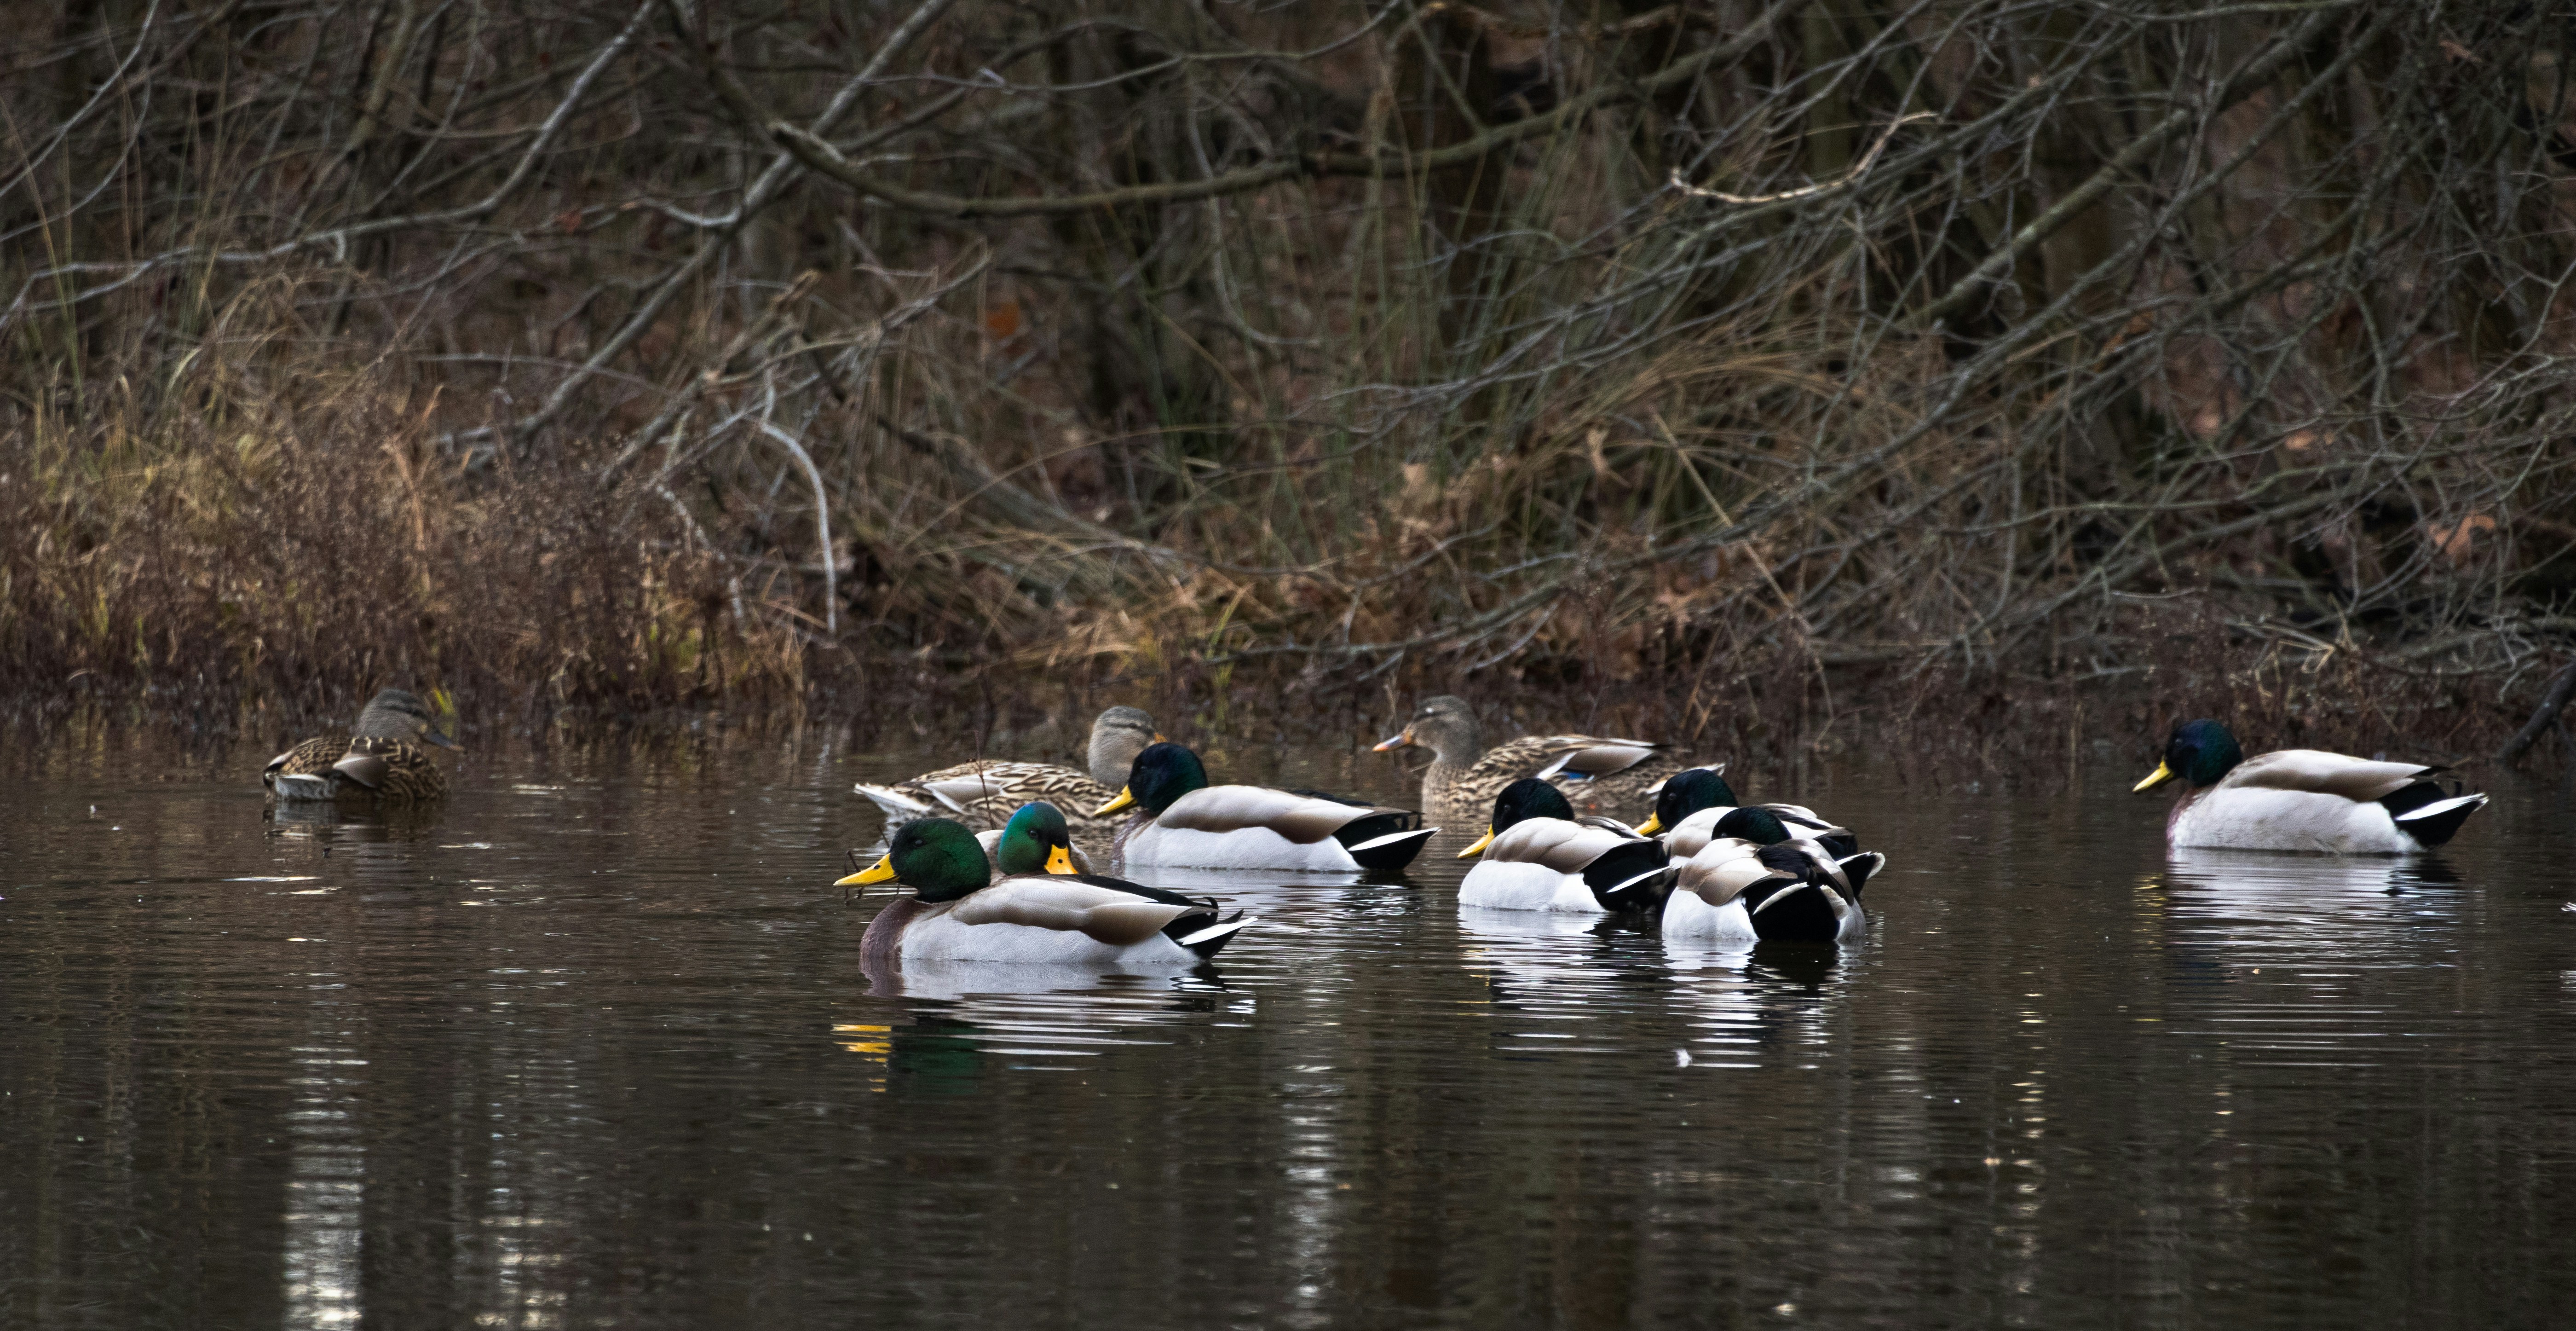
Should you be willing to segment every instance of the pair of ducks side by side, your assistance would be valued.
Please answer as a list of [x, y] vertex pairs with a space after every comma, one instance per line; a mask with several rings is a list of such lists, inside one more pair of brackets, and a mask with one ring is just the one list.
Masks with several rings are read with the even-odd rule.
[[1226, 916], [1218, 903], [1091, 872], [1073, 848], [1065, 814], [1050, 802], [1036, 801], [1020, 807], [999, 831], [978, 835], [954, 819], [920, 818], [898, 827], [884, 858], [835, 884], [846, 889], [892, 881], [916, 889], [881, 910], [870, 922], [861, 942], [862, 963], [982, 961], [1080, 965], [1111, 963], [1194, 966], [1208, 960], [1254, 919], [1238, 911]]
[[[439, 728], [439, 715], [421, 698], [403, 689], [385, 688], [365, 705], [350, 735], [309, 738], [271, 759], [262, 770], [262, 785], [280, 802], [323, 801], [410, 805], [439, 800], [447, 794], [448, 782], [443, 770], [425, 745], [456, 749], [457, 743]], [[445, 696], [433, 691], [445, 711]]]
[[1116, 706], [1098, 716], [1089, 739], [1088, 772], [1046, 763], [978, 761], [960, 764], [892, 785], [857, 784], [856, 790], [884, 810], [891, 826], [899, 827], [938, 812], [969, 826], [997, 824], [1031, 801], [1056, 805], [1068, 825], [1092, 833], [1114, 830], [1113, 854], [1133, 866], [1358, 871], [1401, 869], [1439, 829], [1423, 826], [1417, 813], [1326, 793], [1237, 784], [1213, 785], [1196, 753], [1161, 736], [1147, 712]]
[[1459, 887], [1461, 906], [1601, 914], [1640, 912], [1655, 915], [1664, 936], [1730, 942], [1851, 942], [1866, 933], [1861, 891], [1886, 862], [1883, 854], [1859, 851], [1853, 834], [1796, 805], [1741, 806], [1716, 768], [1693, 768], [1677, 774], [1659, 790], [1654, 815], [1638, 830], [1603, 817], [1578, 816], [1556, 787], [1532, 778], [1513, 782], [1497, 794], [1487, 833], [1459, 857], [1481, 857]]

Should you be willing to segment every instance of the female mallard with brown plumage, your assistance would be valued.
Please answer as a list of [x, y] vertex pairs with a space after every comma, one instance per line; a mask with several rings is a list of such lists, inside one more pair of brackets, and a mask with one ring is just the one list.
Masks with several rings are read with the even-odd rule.
[[1519, 737], [1486, 750], [1474, 709], [1454, 695], [1427, 698], [1399, 734], [1375, 746], [1379, 752], [1417, 744], [1432, 749], [1436, 758], [1423, 775], [1422, 802], [1426, 816], [1445, 821], [1482, 818], [1500, 792], [1516, 780], [1533, 776], [1558, 786], [1578, 812], [1597, 813], [1641, 801], [1647, 790], [1683, 769], [1682, 761], [1651, 742], [1573, 734]]
[[2169, 817], [2168, 836], [2171, 846], [2321, 852], [2339, 854], [2407, 854], [2446, 844], [2469, 816], [2488, 802], [2486, 795], [2448, 792], [2431, 779], [2442, 767], [2371, 760], [2319, 750], [2285, 749], [2246, 759], [2231, 732], [2217, 720], [2201, 719], [2180, 724], [2172, 732], [2157, 769], [2133, 788], [2142, 791], [2179, 776], [2188, 789]]
[[351, 735], [310, 738], [268, 761], [261, 783], [280, 801], [369, 800], [387, 805], [440, 800], [447, 792], [446, 775], [423, 744], [454, 749], [457, 743], [439, 729], [437, 716], [421, 698], [402, 689], [388, 688], [379, 692], [363, 709]]
[[954, 818], [973, 828], [999, 828], [1025, 803], [1042, 800], [1058, 805], [1080, 831], [1102, 831], [1108, 823], [1090, 817], [1090, 811], [1111, 799], [1128, 774], [1137, 753], [1161, 738], [1149, 713], [1124, 706], [1106, 709], [1095, 721], [1090, 736], [1086, 772], [1057, 764], [1017, 761], [976, 760], [947, 767], [890, 786], [859, 782], [854, 789], [883, 809], [890, 826], [933, 815]]

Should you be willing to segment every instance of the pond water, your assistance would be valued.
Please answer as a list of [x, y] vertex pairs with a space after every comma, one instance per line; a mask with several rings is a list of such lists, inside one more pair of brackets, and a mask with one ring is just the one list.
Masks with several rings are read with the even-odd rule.
[[[2565, 1315], [2576, 1193], [2576, 836], [2561, 787], [2509, 778], [2448, 854], [2416, 864], [2164, 853], [2162, 797], [2127, 795], [2142, 758], [2011, 780], [1905, 780], [1879, 763], [1736, 775], [1749, 797], [1805, 798], [1890, 854], [1867, 942], [1840, 952], [1697, 952], [1628, 925], [1460, 909], [1455, 828], [1400, 879], [1227, 875], [1221, 890], [1262, 917], [1206, 971], [1170, 977], [971, 968], [870, 978], [856, 945], [882, 894], [847, 905], [830, 882], [880, 825], [849, 784], [920, 771], [929, 752], [848, 753], [818, 739], [604, 744], [467, 759], [454, 798], [424, 823], [269, 822], [252, 775], [259, 760], [98, 736], [7, 755], [0, 813], [0, 1325], [19, 1327], [1383, 1326], [2538, 1326]], [[1245, 748], [1212, 767], [1401, 798], [1409, 782], [1389, 758], [1337, 748], [1281, 755]]]

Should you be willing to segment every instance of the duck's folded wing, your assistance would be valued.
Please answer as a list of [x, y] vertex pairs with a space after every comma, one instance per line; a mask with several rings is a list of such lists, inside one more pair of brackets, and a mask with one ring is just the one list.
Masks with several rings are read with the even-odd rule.
[[376, 790], [382, 785], [391, 768], [388, 754], [357, 750], [333, 765], [331, 770], [369, 790]]
[[1006, 923], [1079, 934], [1110, 946], [1130, 946], [1150, 940], [1181, 915], [1209, 909], [1198, 903], [1173, 904], [1065, 876], [1005, 878], [958, 901], [949, 918], [966, 925]]
[[1539, 864], [1561, 873], [1576, 874], [1606, 853], [1626, 843], [1640, 840], [1608, 829], [1555, 818], [1531, 818], [1518, 823], [1497, 835], [1482, 857], [1493, 862]]
[[1786, 873], [1763, 864], [1754, 844], [1730, 837], [1713, 842], [1681, 867], [1675, 882], [1675, 890], [1691, 892], [1712, 906], [1723, 906], [1733, 901], [1750, 887], [1767, 880], [1795, 881], [1799, 875]]
[[1542, 780], [1561, 776], [1572, 779], [1597, 779], [1625, 771], [1663, 752], [1662, 746], [1650, 742], [1620, 739], [1603, 739], [1586, 736], [1556, 736], [1544, 741], [1554, 757], [1535, 774]]
[[964, 810], [969, 803], [990, 798], [1019, 796], [1024, 800], [1041, 796], [1026, 793], [1043, 782], [1050, 773], [1060, 770], [1046, 764], [1024, 763], [986, 763], [927, 775], [909, 783], [926, 791], [951, 809]]
[[1307, 845], [1329, 839], [1343, 826], [1376, 810], [1263, 787], [1229, 785], [1203, 788], [1184, 795], [1155, 820], [1161, 827], [1223, 833], [1263, 827], [1296, 844]]
[[2441, 768], [2418, 764], [2377, 761], [2317, 750], [2293, 749], [2264, 753], [2241, 763], [2219, 784], [2223, 786], [2333, 794], [2357, 801], [2375, 801], [2422, 780]]

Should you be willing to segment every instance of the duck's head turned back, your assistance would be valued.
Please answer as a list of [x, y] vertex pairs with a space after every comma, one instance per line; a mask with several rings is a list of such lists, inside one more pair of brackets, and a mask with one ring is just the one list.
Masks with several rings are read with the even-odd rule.
[[1657, 795], [1654, 809], [1647, 822], [1638, 829], [1641, 835], [1651, 835], [1674, 826], [1691, 815], [1705, 809], [1737, 806], [1739, 800], [1716, 767], [1698, 767], [1681, 772], [1666, 780]]
[[956, 901], [990, 884], [990, 873], [982, 846], [970, 830], [953, 820], [934, 818], [908, 822], [896, 831], [886, 855], [868, 869], [839, 880], [834, 886], [858, 886], [891, 880], [913, 887], [919, 900], [930, 903]]
[[1439, 761], [1455, 764], [1472, 761], [1481, 751], [1481, 728], [1471, 705], [1456, 696], [1442, 695], [1422, 700], [1400, 733], [1374, 746], [1379, 752], [1416, 744], [1433, 750]]
[[2132, 789], [2141, 792], [2178, 776], [2193, 788], [2214, 786], [2244, 759], [2241, 748], [2229, 729], [2219, 721], [2205, 718], [2179, 723], [2172, 732], [2157, 768]]
[[1158, 815], [1190, 792], [1208, 787], [1210, 783], [1200, 759], [1193, 751], [1179, 744], [1165, 741], [1151, 744], [1136, 756], [1124, 786], [1116, 797], [1092, 813], [1097, 818], [1134, 805]]
[[1733, 808], [1718, 821], [1714, 829], [1715, 836], [1737, 838], [1765, 846], [1782, 844], [1789, 840], [1788, 828], [1771, 811], [1757, 806]]
[[1491, 821], [1483, 836], [1475, 843], [1459, 853], [1456, 858], [1469, 858], [1481, 854], [1499, 834], [1525, 821], [1536, 818], [1551, 818], [1573, 821], [1575, 812], [1560, 790], [1550, 783], [1533, 778], [1523, 778], [1508, 785], [1496, 796]]

